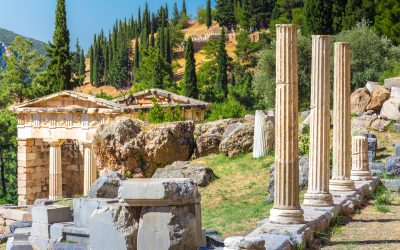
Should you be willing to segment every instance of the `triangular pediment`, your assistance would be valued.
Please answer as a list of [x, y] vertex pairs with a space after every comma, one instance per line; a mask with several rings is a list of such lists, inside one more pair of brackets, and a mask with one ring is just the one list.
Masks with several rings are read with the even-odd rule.
[[101, 109], [118, 109], [121, 107], [119, 104], [89, 95], [78, 92], [72, 91], [64, 91], [46, 96], [36, 99], [20, 104], [14, 105], [12, 109], [29, 108], [51, 108], [74, 109], [90, 109], [94, 108]]

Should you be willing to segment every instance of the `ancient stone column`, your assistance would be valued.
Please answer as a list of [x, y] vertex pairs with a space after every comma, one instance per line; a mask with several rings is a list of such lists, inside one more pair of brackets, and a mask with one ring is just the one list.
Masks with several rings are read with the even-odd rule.
[[369, 170], [368, 147], [368, 140], [366, 137], [362, 136], [353, 136], [352, 139], [352, 164], [351, 179], [355, 181], [360, 181], [371, 180], [372, 176]]
[[330, 36], [324, 35], [316, 35], [312, 37], [312, 61], [311, 84], [311, 99], [310, 122], [310, 141], [309, 164], [309, 173], [308, 190], [304, 197], [304, 201], [303, 205], [314, 206], [329, 206], [333, 205], [332, 195], [329, 192], [330, 164], [329, 156], [330, 154]]
[[97, 178], [97, 173], [96, 168], [94, 162], [92, 146], [92, 142], [85, 142], [84, 144], [83, 142], [84, 148], [84, 195], [88, 195], [87, 194], [90, 188], [93, 183]]
[[62, 171], [61, 150], [61, 146], [64, 142], [60, 140], [55, 140], [57, 141], [50, 141], [48, 142], [50, 146], [49, 153], [50, 153], [49, 162], [49, 199], [53, 200], [57, 200], [61, 198], [62, 198]]
[[275, 194], [274, 205], [270, 212], [269, 220], [271, 223], [286, 224], [293, 224], [304, 223], [304, 216], [299, 201], [299, 188], [298, 141], [298, 76], [297, 53], [297, 26], [290, 24], [285, 24], [281, 25], [276, 25], [276, 32], [277, 36], [276, 43], [276, 93], [275, 116], [275, 183]]
[[355, 190], [354, 181], [350, 180], [351, 164], [351, 134], [350, 93], [351, 89], [350, 54], [350, 47], [349, 43], [340, 42], [335, 44], [334, 53], [334, 82], [333, 115], [333, 159], [332, 178], [330, 181], [330, 191], [350, 191]]
[[256, 110], [255, 115], [254, 135], [253, 146], [253, 158], [260, 158], [266, 155], [268, 151], [273, 149], [274, 145], [274, 116], [273, 111]]

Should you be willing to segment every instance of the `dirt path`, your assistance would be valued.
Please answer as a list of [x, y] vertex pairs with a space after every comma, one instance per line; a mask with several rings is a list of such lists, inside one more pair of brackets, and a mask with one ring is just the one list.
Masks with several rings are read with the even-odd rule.
[[[392, 193], [388, 195], [392, 199], [389, 205], [384, 205], [377, 209], [377, 199], [370, 201], [368, 205], [357, 214], [351, 218], [347, 224], [343, 226], [335, 226], [332, 231], [332, 236], [322, 248], [323, 249], [365, 249], [400, 249], [400, 194], [396, 193]], [[386, 213], [377, 210], [386, 210]]]

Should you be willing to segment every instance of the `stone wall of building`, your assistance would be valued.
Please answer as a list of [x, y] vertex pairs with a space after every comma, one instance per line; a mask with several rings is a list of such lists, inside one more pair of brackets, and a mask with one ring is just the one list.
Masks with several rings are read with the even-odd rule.
[[49, 145], [40, 139], [27, 139], [25, 140], [19, 140], [18, 144], [18, 199], [19, 205], [31, 204], [35, 199], [48, 197], [49, 171], [48, 165], [49, 163]]
[[63, 197], [72, 197], [77, 194], [82, 195], [83, 193], [84, 169], [83, 146], [79, 144], [76, 140], [66, 140], [62, 146], [62, 150], [61, 154], [62, 158], [62, 183]]

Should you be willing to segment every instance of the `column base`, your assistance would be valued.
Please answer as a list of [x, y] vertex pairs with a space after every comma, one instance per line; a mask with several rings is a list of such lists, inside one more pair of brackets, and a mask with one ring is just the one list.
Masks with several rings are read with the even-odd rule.
[[370, 172], [371, 171], [359, 170], [352, 170], [351, 173], [351, 180], [358, 181], [365, 181], [372, 180], [372, 176]]
[[307, 206], [324, 207], [333, 206], [333, 201], [332, 194], [328, 193], [306, 193], [304, 196], [303, 206]]
[[302, 209], [289, 210], [281, 209], [276, 209], [274, 208], [270, 210], [270, 213], [269, 222], [277, 224], [301, 224], [305, 223], [304, 217], [304, 213]]
[[353, 180], [330, 180], [329, 189], [331, 191], [344, 191], [342, 192], [349, 191], [355, 191], [355, 185]]

